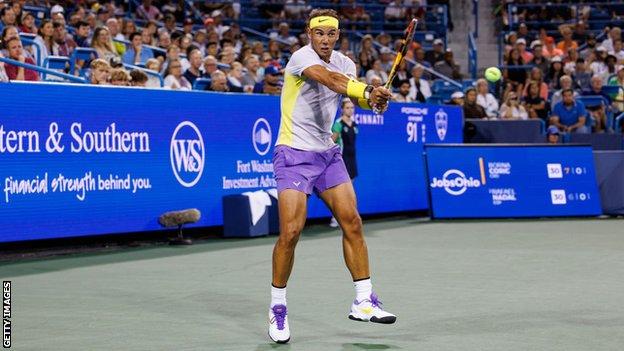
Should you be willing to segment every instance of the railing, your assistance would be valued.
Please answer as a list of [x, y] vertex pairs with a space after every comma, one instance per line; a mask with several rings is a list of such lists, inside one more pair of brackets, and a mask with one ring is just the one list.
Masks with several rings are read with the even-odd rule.
[[[437, 77], [459, 88], [460, 89], [462, 88], [462, 84], [430, 68], [421, 65], [425, 71], [432, 75]], [[415, 65], [418, 63], [416, 61], [406, 58], [404, 58], [405, 60], [413, 65]], [[375, 40], [374, 42], [373, 40], [373, 45], [374, 45], [379, 48], [383, 47], [385, 47]], [[365, 35], [359, 32], [354, 33], [359, 37], [361, 38]], [[396, 55], [397, 53], [393, 50], [391, 48], [391, 52]]]
[[71, 82], [78, 83], [87, 83], [87, 80], [84, 78], [78, 77], [64, 73], [30, 64], [21, 62], [8, 58], [0, 57], [0, 62], [4, 62], [5, 64], [9, 64], [38, 72], [39, 74], [43, 73], [47, 75], [53, 75], [67, 80]]
[[468, 36], [468, 71], [473, 79], [477, 79], [478, 57], [477, 47], [473, 33], [469, 33]]
[[479, 19], [478, 12], [479, 14], [478, 8], [479, 10], [479, 2], [478, 0], [474, 0], [472, 1], [473, 5], [474, 25], [474, 35], [473, 33], [474, 38], [478, 38], [478, 33]]

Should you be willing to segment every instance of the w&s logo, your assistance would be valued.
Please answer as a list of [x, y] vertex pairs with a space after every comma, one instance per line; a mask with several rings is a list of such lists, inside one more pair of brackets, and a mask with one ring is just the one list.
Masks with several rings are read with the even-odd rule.
[[170, 148], [170, 156], [171, 164], [174, 175], [180, 184], [185, 187], [193, 187], [200, 179], [204, 168], [205, 160], [205, 148], [202, 136], [196, 125], [189, 121], [184, 121], [177, 126], [174, 131], [171, 139]]

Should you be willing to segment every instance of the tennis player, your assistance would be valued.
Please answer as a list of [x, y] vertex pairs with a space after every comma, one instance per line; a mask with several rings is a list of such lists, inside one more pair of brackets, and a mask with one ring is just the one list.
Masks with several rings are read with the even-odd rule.
[[353, 320], [390, 324], [395, 322], [396, 316], [383, 310], [380, 302], [373, 291], [370, 276], [367, 248], [363, 234], [361, 219], [357, 210], [355, 193], [338, 146], [332, 140], [332, 124], [343, 95], [350, 97], [358, 106], [384, 112], [392, 93], [386, 88], [367, 85], [356, 80], [356, 68], [353, 61], [333, 49], [340, 34], [338, 16], [334, 10], [316, 9], [311, 12], [307, 24], [307, 33], [310, 39], [310, 44], [296, 51], [290, 59], [285, 69], [284, 82], [281, 97], [281, 124], [273, 159], [279, 197], [280, 235], [274, 247], [271, 296], [269, 315], [269, 337], [277, 343], [285, 343], [291, 340], [287, 314], [286, 287], [293, 265], [295, 248], [307, 217], [307, 198], [314, 190], [327, 205], [337, 219], [343, 231], [343, 247], [344, 259], [353, 279], [356, 295], [348, 317]]

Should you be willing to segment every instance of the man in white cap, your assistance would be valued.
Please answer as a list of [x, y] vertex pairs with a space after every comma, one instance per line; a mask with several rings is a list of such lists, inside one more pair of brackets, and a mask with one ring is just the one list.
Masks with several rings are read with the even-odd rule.
[[433, 50], [427, 51], [425, 54], [425, 60], [430, 63], [432, 67], [438, 62], [443, 60], [444, 52], [444, 45], [443, 41], [439, 38], [433, 41]]
[[528, 63], [532, 61], [533, 59], [533, 54], [530, 52], [526, 50], [526, 40], [523, 38], [519, 38], [516, 42], [515, 46], [518, 50], [520, 55], [522, 58], [524, 63]]
[[462, 106], [463, 108], [464, 100], [464, 93], [460, 91], [455, 91], [451, 96], [450, 105], [455, 105]]

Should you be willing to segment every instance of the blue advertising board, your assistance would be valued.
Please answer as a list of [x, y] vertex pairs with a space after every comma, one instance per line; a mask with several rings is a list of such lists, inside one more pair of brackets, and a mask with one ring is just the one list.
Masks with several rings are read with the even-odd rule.
[[[0, 242], [62, 237], [158, 230], [157, 216], [167, 211], [197, 207], [203, 216], [196, 226], [222, 225], [222, 196], [275, 187], [272, 154], [279, 127], [279, 96], [225, 94], [147, 89], [14, 82], [0, 85], [0, 213]], [[355, 118], [360, 125], [357, 152], [360, 174], [355, 183], [360, 211], [364, 214], [427, 209], [427, 197], [422, 160], [423, 143], [461, 142], [462, 115], [460, 108], [408, 104], [393, 104], [383, 116], [357, 110]], [[313, 196], [309, 203], [309, 218], [330, 215], [321, 201]]]
[[425, 150], [429, 185], [432, 217], [437, 218], [549, 217], [564, 216], [593, 216], [601, 214], [600, 199], [597, 187], [592, 150], [590, 146], [566, 145], [490, 145], [427, 145]]

